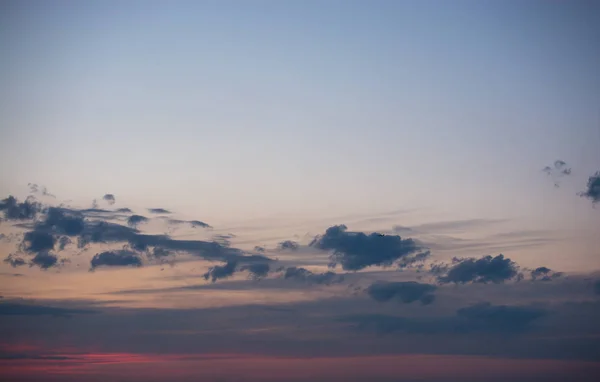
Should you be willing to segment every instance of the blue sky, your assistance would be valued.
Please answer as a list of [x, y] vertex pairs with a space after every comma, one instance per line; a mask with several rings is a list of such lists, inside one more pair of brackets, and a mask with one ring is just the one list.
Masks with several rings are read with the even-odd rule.
[[[244, 251], [266, 244], [268, 256], [277, 257], [286, 265], [314, 266], [314, 272], [327, 270], [323, 254], [308, 246], [310, 239], [335, 224], [347, 224], [351, 231], [398, 233], [394, 226], [410, 227], [408, 234], [430, 246], [434, 260], [446, 261], [454, 256], [506, 255], [526, 267], [544, 266], [578, 274], [600, 270], [599, 212], [588, 199], [577, 197], [600, 164], [600, 6], [592, 1], [265, 1], [7, 1], [0, 9], [0, 194], [27, 198], [29, 181], [47, 187], [57, 198], [37, 196], [50, 205], [65, 202], [76, 212], [89, 207], [107, 193], [116, 195], [115, 207], [170, 209], [179, 220], [200, 219], [214, 226], [214, 232], [168, 228], [173, 237], [205, 240], [232, 233], [231, 244]], [[179, 268], [111, 269], [113, 286], [65, 264], [60, 277], [34, 268], [22, 272], [29, 277], [4, 288], [9, 296], [27, 295], [50, 299], [96, 298], [96, 294], [149, 287], [179, 288], [195, 268], [208, 268], [207, 259], [188, 261]], [[540, 171], [560, 158], [573, 172], [556, 180]], [[313, 291], [269, 291], [277, 301], [304, 301]], [[300, 254], [281, 254], [276, 245], [287, 238], [301, 243]], [[266, 298], [249, 288], [226, 296], [235, 304], [246, 294], [258, 303]], [[55, 277], [69, 278], [72, 288], [46, 289]], [[144, 228], [156, 234], [166, 228], [155, 218]], [[144, 294], [132, 306], [146, 306], [155, 300]], [[1, 242], [0, 249], [12, 254], [14, 242]], [[188, 308], [187, 296], [172, 304]], [[363, 276], [376, 281], [379, 269]], [[208, 299], [198, 304], [206, 307], [215, 301]], [[13, 229], [3, 225], [3, 235]]]

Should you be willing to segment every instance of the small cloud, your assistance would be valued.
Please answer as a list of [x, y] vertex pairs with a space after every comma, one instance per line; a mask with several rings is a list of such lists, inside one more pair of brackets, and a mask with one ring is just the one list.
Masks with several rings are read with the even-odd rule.
[[149, 219], [143, 216], [139, 215], [133, 215], [128, 218], [127, 223], [130, 227], [135, 228], [140, 224], [142, 223], [146, 223]]
[[468, 307], [459, 309], [457, 312], [458, 317], [466, 319], [472, 327], [476, 328], [497, 330], [504, 331], [514, 331], [522, 330], [535, 320], [546, 315], [547, 311], [535, 307], [499, 305], [495, 306], [488, 302], [476, 304]]
[[68, 316], [74, 314], [84, 314], [93, 313], [93, 311], [85, 310], [50, 307], [37, 305], [23, 304], [8, 302], [2, 302], [0, 305], [0, 315], [13, 315], [36, 316], [42, 315], [63, 316]]
[[47, 269], [54, 266], [58, 263], [58, 259], [57, 256], [51, 253], [47, 252], [40, 252], [31, 261], [32, 265], [34, 265], [38, 266], [42, 269]]
[[12, 267], [14, 268], [25, 265], [27, 263], [24, 259], [13, 254], [9, 254], [3, 261], [8, 264]]
[[50, 193], [45, 186], [41, 186], [34, 183], [28, 183], [28, 187], [30, 188], [30, 193], [37, 194], [41, 194], [42, 196], [46, 196], [50, 197], [55, 198], [56, 196]]
[[267, 276], [270, 270], [269, 264], [265, 263], [256, 263], [252, 264], [248, 264], [241, 267], [239, 271], [248, 271], [250, 275], [249, 275], [251, 279], [258, 280], [263, 278]]
[[228, 261], [225, 265], [212, 267], [202, 276], [206, 280], [212, 279], [210, 280], [214, 283], [217, 280], [226, 278], [231, 276], [235, 273], [236, 269], [237, 263], [236, 261]]
[[10, 196], [0, 202], [0, 211], [4, 211], [4, 216], [6, 220], [31, 220], [36, 218], [38, 214], [42, 209], [42, 205], [39, 203], [32, 197], [27, 198], [25, 201], [20, 203], [17, 199], [12, 196]]
[[534, 281], [550, 281], [557, 278], [561, 277], [563, 274], [562, 272], [555, 272], [550, 269], [546, 267], [539, 267], [531, 271], [531, 279]]
[[344, 279], [344, 277], [330, 271], [323, 273], [314, 273], [304, 268], [298, 267], [290, 267], [285, 270], [284, 279], [289, 279], [304, 282], [315, 284], [319, 284], [328, 285], [342, 282]]
[[149, 213], [158, 214], [171, 214], [171, 211], [161, 208], [149, 208], [147, 209]]
[[326, 230], [325, 234], [314, 239], [310, 245], [323, 250], [330, 250], [334, 253], [330, 256], [331, 266], [335, 267], [339, 262], [343, 269], [355, 271], [371, 266], [382, 266], [387, 267], [392, 265], [397, 261], [401, 259], [408, 262], [407, 258], [422, 249], [413, 239], [403, 239], [397, 235], [386, 235], [378, 233], [372, 233], [368, 235], [361, 232], [348, 232], [345, 225], [331, 226]]
[[65, 249], [67, 245], [71, 244], [72, 243], [71, 239], [67, 236], [61, 236], [58, 241], [59, 245], [59, 250], [61, 251]]
[[470, 283], [499, 283], [510, 280], [519, 278], [519, 269], [516, 263], [501, 254], [495, 257], [487, 256], [479, 259], [471, 258], [454, 258], [451, 266], [439, 265], [432, 266], [432, 273], [438, 274], [438, 281], [442, 283], [455, 283], [459, 284]]
[[114, 195], [112, 194], [105, 194], [103, 197], [103, 199], [111, 205], [115, 204], [116, 200]]
[[28, 252], [35, 253], [54, 249], [55, 241], [56, 241], [53, 235], [45, 232], [35, 231], [31, 231], [25, 233], [23, 241], [21, 245], [24, 250]]
[[208, 224], [198, 220], [186, 220], [170, 219], [169, 218], [168, 223], [174, 225], [184, 224], [188, 224], [193, 228], [213, 228]]
[[255, 252], [263, 253], [265, 252], [265, 248], [262, 246], [255, 246], [254, 249]]
[[289, 240], [285, 240], [287, 241], [280, 242], [278, 246], [279, 249], [282, 250], [286, 250], [295, 251], [299, 249], [299, 245], [297, 242]]
[[587, 198], [591, 200], [593, 205], [600, 202], [600, 170], [593, 175], [588, 178], [586, 189], [584, 192], [579, 193], [580, 196]]
[[546, 166], [541, 170], [549, 176], [554, 180], [554, 186], [559, 188], [560, 184], [559, 178], [566, 176], [571, 175], [572, 171], [565, 161], [559, 159], [554, 162], [552, 166]]
[[131, 209], [127, 208], [118, 208], [120, 209], [116, 209], [115, 212], [122, 213], [132, 213], [133, 211]]
[[131, 251], [125, 250], [117, 250], [113, 251], [108, 251], [96, 254], [91, 261], [91, 270], [95, 269], [102, 266], [111, 267], [118, 267], [131, 266], [140, 267], [142, 264], [141, 260], [137, 253]]
[[423, 305], [427, 305], [433, 302], [436, 297], [431, 293], [436, 290], [436, 286], [429, 284], [424, 284], [416, 282], [377, 282], [370, 285], [366, 290], [367, 294], [373, 299], [380, 302], [386, 302], [396, 298], [403, 303], [409, 304], [416, 301], [420, 301]]
[[172, 252], [167, 250], [163, 248], [158, 247], [154, 247], [152, 253], [151, 251], [151, 256], [155, 258], [163, 258], [172, 255]]

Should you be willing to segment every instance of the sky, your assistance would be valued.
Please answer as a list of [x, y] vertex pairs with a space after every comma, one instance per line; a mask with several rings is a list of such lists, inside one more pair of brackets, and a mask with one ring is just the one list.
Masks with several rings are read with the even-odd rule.
[[479, 381], [590, 380], [600, 369], [600, 209], [600, 5], [593, 1], [274, 1], [2, 1], [0, 14], [0, 258], [0, 375], [15, 381], [53, 380], [57, 381], [132, 380], [280, 381]]

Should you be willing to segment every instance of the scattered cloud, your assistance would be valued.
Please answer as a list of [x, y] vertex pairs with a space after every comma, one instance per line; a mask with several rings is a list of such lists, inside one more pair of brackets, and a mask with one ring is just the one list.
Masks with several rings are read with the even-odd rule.
[[231, 276], [235, 273], [237, 265], [237, 261], [229, 261], [225, 263], [227, 264], [221, 266], [219, 265], [211, 267], [202, 277], [206, 280], [210, 279], [213, 283], [217, 281], [215, 280], [227, 278]]
[[33, 266], [34, 265], [38, 266], [42, 269], [47, 269], [55, 266], [58, 262], [58, 257], [55, 255], [51, 253], [47, 252], [38, 252], [31, 262]]
[[297, 242], [289, 240], [285, 240], [287, 241], [280, 242], [277, 247], [281, 250], [288, 250], [295, 251], [299, 249], [299, 245]]
[[0, 202], [0, 211], [4, 211], [4, 218], [7, 220], [30, 220], [35, 219], [42, 209], [42, 205], [33, 198], [29, 197], [23, 202], [19, 202], [15, 197], [10, 196]]
[[395, 299], [403, 303], [408, 304], [419, 300], [423, 305], [427, 305], [433, 302], [435, 297], [432, 293], [436, 290], [436, 286], [429, 284], [424, 284], [410, 281], [408, 282], [387, 282], [379, 281], [369, 286], [366, 291], [369, 296], [376, 301], [385, 302]]
[[46, 196], [50, 197], [55, 198], [55, 195], [51, 194], [47, 189], [45, 186], [41, 186], [37, 184], [33, 183], [28, 183], [28, 186], [30, 190], [30, 193], [37, 194], [41, 194], [42, 196]]
[[99, 267], [120, 267], [129, 266], [140, 267], [142, 263], [141, 259], [137, 253], [127, 250], [117, 250], [113, 251], [108, 251], [96, 254], [91, 261], [91, 271]]
[[103, 199], [111, 205], [115, 204], [116, 200], [114, 195], [112, 194], [105, 194], [103, 197]]
[[418, 252], [422, 249], [416, 242], [411, 239], [403, 239], [397, 235], [386, 235], [378, 233], [372, 233], [368, 235], [361, 232], [349, 232], [344, 224], [328, 228], [324, 235], [316, 237], [310, 245], [323, 250], [331, 250], [331, 266], [335, 267], [339, 262], [344, 270], [356, 271], [371, 266], [391, 266], [397, 261], [401, 259], [406, 262], [408, 257]]
[[127, 223], [130, 227], [135, 228], [140, 224], [142, 223], [146, 223], [149, 219], [143, 216], [139, 215], [133, 215], [128, 218]]
[[188, 224], [193, 228], [213, 228], [208, 224], [198, 220], [184, 220], [174, 219], [170, 219], [169, 218], [168, 223], [172, 225]]
[[94, 313], [92, 310], [73, 309], [43, 306], [39, 305], [23, 304], [6, 301], [7, 302], [0, 302], [0, 315], [40, 316], [41, 315], [64, 316], [69, 316], [75, 314], [85, 314]]
[[3, 261], [8, 264], [12, 267], [14, 268], [25, 265], [26, 261], [21, 257], [17, 256], [14, 254], [9, 254]]
[[171, 214], [171, 211], [167, 210], [163, 208], [147, 208], [148, 212], [154, 214]]
[[131, 209], [127, 208], [119, 208], [115, 210], [115, 212], [122, 213], [132, 213], [133, 211]]
[[432, 272], [438, 275], [438, 281], [441, 283], [455, 283], [459, 284], [470, 283], [499, 283], [510, 280], [517, 279], [520, 277], [519, 268], [516, 263], [501, 254], [495, 257], [487, 256], [479, 259], [471, 258], [454, 258], [451, 265], [433, 265]]
[[248, 271], [251, 279], [257, 280], [265, 278], [268, 274], [270, 270], [270, 265], [266, 263], [256, 263], [252, 264], [248, 264], [241, 267], [239, 271]]
[[323, 273], [314, 273], [304, 268], [298, 267], [290, 267], [285, 270], [284, 279], [293, 280], [304, 282], [312, 284], [318, 284], [329, 285], [337, 283], [343, 282], [344, 277], [335, 273], [330, 271]]
[[531, 279], [534, 281], [550, 281], [557, 278], [561, 277], [563, 274], [562, 272], [555, 272], [550, 269], [546, 267], [542, 266], [535, 269], [531, 271]]
[[559, 159], [554, 162], [552, 166], [546, 166], [541, 170], [553, 179], [555, 188], [560, 186], [560, 178], [566, 176], [571, 175], [572, 171], [565, 161]]
[[600, 170], [593, 175], [589, 177], [587, 183], [586, 190], [580, 193], [579, 195], [586, 198], [590, 199], [594, 205], [600, 201]]

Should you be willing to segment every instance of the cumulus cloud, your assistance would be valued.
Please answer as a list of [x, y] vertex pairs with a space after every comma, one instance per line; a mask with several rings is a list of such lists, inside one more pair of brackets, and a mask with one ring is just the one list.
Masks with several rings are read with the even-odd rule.
[[239, 271], [248, 271], [251, 279], [258, 280], [263, 278], [267, 276], [270, 270], [270, 265], [266, 263], [256, 263], [252, 264], [248, 264], [241, 267]]
[[231, 276], [235, 273], [237, 265], [237, 261], [228, 261], [225, 265], [219, 266], [219, 265], [211, 267], [202, 277], [206, 280], [212, 279], [211, 280], [214, 284], [215, 280], [227, 278]]
[[161, 208], [149, 208], [147, 209], [149, 213], [158, 214], [171, 214], [171, 211]]
[[285, 270], [284, 279], [294, 280], [308, 283], [313, 284], [318, 284], [329, 285], [342, 282], [344, 280], [343, 276], [342, 276], [330, 271], [323, 273], [314, 273], [304, 268], [298, 267], [290, 267]]
[[500, 283], [506, 281], [520, 278], [519, 268], [516, 263], [501, 254], [495, 257], [487, 256], [479, 259], [471, 258], [454, 258], [451, 266], [435, 265], [432, 268], [432, 272], [438, 275], [438, 281], [441, 283], [455, 283], [459, 284], [470, 283]]
[[128, 218], [127, 223], [130, 227], [136, 228], [139, 224], [144, 223], [146, 223], [149, 219], [143, 216], [139, 215], [133, 215]]
[[45, 219], [42, 223], [37, 225], [36, 229], [52, 229], [55, 233], [70, 236], [78, 235], [82, 233], [85, 227], [85, 223], [84, 218], [81, 212], [59, 207], [50, 207], [47, 212]]
[[113, 205], [116, 201], [115, 196], [112, 194], [105, 194], [103, 197], [103, 199], [111, 205]]
[[289, 240], [285, 240], [287, 241], [280, 242], [277, 247], [281, 250], [289, 250], [293, 251], [298, 250], [299, 246], [299, 245], [297, 242]]
[[22, 244], [23, 250], [33, 253], [50, 250], [54, 249], [55, 241], [56, 241], [53, 235], [45, 232], [35, 231], [25, 232]]
[[586, 198], [590, 199], [594, 205], [600, 201], [600, 170], [593, 175], [589, 177], [587, 183], [586, 190], [580, 193], [579, 195]]
[[563, 275], [562, 272], [555, 272], [548, 268], [543, 266], [535, 269], [531, 271], [531, 279], [534, 281], [550, 281], [557, 278], [561, 277]]
[[118, 267], [131, 266], [140, 267], [142, 263], [141, 259], [137, 253], [131, 251], [125, 250], [116, 250], [114, 251], [108, 251], [96, 254], [91, 261], [91, 270], [104, 266], [107, 267]]
[[23, 258], [19, 257], [14, 254], [9, 254], [3, 261], [8, 264], [12, 267], [14, 268], [25, 265], [27, 263], [26, 262]]
[[4, 211], [4, 216], [6, 220], [31, 220], [36, 218], [38, 214], [42, 209], [42, 205], [31, 197], [27, 198], [24, 202], [19, 202], [14, 196], [10, 196], [0, 202], [0, 211]]
[[316, 237], [310, 245], [323, 250], [328, 250], [332, 251], [331, 259], [331, 266], [335, 267], [339, 262], [344, 270], [356, 271], [374, 265], [387, 267], [402, 259], [405, 261], [410, 256], [418, 252], [422, 249], [413, 239], [403, 239], [397, 235], [386, 235], [378, 233], [372, 233], [368, 235], [361, 232], [348, 232], [346, 225], [339, 225], [328, 228], [324, 235]]
[[386, 302], [395, 299], [403, 303], [408, 304], [419, 300], [423, 305], [427, 305], [433, 302], [435, 297], [432, 293], [436, 290], [436, 286], [429, 284], [424, 284], [410, 281], [412, 282], [377, 282], [369, 286], [366, 290], [367, 294], [373, 299], [380, 302]]
[[33, 266], [34, 265], [38, 266], [42, 269], [47, 269], [56, 265], [57, 265], [58, 261], [58, 257], [55, 255], [51, 253], [47, 252], [39, 252], [32, 260], [31, 262]]
[[59, 245], [59, 250], [63, 251], [66, 247], [68, 245], [72, 243], [71, 239], [67, 236], [61, 236], [58, 241]]

